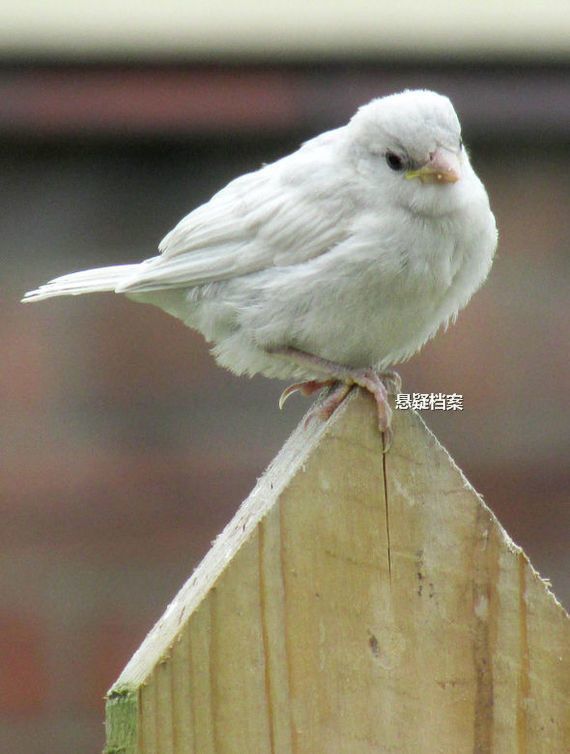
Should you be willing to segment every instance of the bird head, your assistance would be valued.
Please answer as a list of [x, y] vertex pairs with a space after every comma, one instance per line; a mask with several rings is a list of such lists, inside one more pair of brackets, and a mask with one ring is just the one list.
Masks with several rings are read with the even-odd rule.
[[407, 90], [401, 93], [374, 100], [359, 109], [346, 128], [349, 147], [358, 172], [375, 186], [379, 198], [390, 200], [423, 214], [442, 214], [463, 203], [465, 196], [465, 185], [474, 175], [470, 167], [468, 157], [462, 143], [460, 122], [448, 97], [426, 90]]

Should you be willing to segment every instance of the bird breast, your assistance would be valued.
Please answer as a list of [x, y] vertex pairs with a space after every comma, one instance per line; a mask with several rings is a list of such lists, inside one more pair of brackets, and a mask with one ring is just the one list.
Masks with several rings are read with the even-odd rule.
[[457, 218], [392, 217], [389, 222], [363, 216], [346, 239], [324, 254], [299, 264], [270, 268], [215, 285], [192, 297], [195, 302], [184, 320], [203, 332], [215, 345], [214, 353], [220, 363], [238, 373], [259, 373], [284, 379], [316, 377], [266, 353], [277, 347], [291, 346], [347, 366], [386, 368], [410, 357], [466, 304], [488, 274], [496, 241], [494, 218], [488, 209]]

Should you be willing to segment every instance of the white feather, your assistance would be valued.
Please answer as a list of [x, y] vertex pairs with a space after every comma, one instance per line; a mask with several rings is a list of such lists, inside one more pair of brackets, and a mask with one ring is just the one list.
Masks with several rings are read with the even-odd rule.
[[173, 287], [198, 285], [233, 278], [275, 266], [301, 263], [327, 251], [347, 236], [353, 212], [352, 203], [346, 201], [346, 191], [352, 177], [337, 166], [336, 141], [328, 133], [305, 144], [295, 155], [296, 159], [286, 158], [232, 181], [209, 201], [182, 219], [160, 244], [161, 255], [148, 260], [120, 285], [117, 292], [141, 292]]
[[96, 268], [69, 274], [59, 277], [41, 286], [37, 289], [27, 292], [23, 298], [24, 302], [38, 301], [62, 295], [78, 295], [86, 293], [114, 291], [121, 280], [133, 274], [139, 265], [133, 264], [131, 265], [119, 265], [101, 268]]
[[[136, 265], [122, 265], [63, 276], [26, 295], [26, 302], [53, 296], [112, 290], [160, 307], [204, 334], [212, 342], [217, 361], [238, 373], [262, 373], [270, 377], [311, 379], [323, 376], [310, 367], [301, 368], [272, 350], [290, 346], [346, 366], [385, 368], [409, 357], [455, 316], [487, 277], [497, 242], [497, 231], [485, 189], [475, 174], [461, 145], [460, 124], [449, 100], [432, 92], [415, 90], [373, 101], [359, 110], [347, 125], [306, 142], [297, 152], [231, 182], [204, 205], [187, 215], [162, 241], [159, 255]], [[392, 150], [405, 156], [408, 165], [424, 165], [439, 148], [454, 156], [462, 176], [455, 184], [424, 184], [390, 168], [385, 155]]]

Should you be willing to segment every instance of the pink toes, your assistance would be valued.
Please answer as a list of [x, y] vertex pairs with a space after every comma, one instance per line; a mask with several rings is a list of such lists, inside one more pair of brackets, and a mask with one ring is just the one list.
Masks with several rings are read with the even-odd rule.
[[315, 418], [325, 421], [329, 419], [351, 390], [353, 386], [345, 383], [336, 383], [336, 387], [332, 389], [326, 397], [310, 411], [305, 420], [304, 426], [307, 427], [311, 422]]
[[335, 383], [335, 380], [319, 381], [312, 380], [293, 384], [284, 389], [279, 399], [279, 408], [282, 409], [288, 398], [296, 392], [300, 392], [303, 396], [309, 396], [325, 387], [328, 387]]
[[272, 352], [288, 358], [302, 366], [310, 366], [330, 377], [326, 380], [313, 380], [292, 384], [284, 390], [279, 400], [279, 407], [282, 408], [289, 396], [296, 392], [300, 392], [306, 396], [311, 395], [325, 387], [332, 388], [329, 392], [309, 413], [305, 422], [305, 426], [315, 418], [325, 421], [332, 415], [348, 394], [355, 384], [371, 393], [376, 403], [378, 426], [384, 440], [384, 452], [388, 451], [392, 442], [393, 434], [391, 430], [392, 412], [387, 395], [401, 393], [401, 379], [396, 372], [390, 371], [379, 373], [371, 368], [350, 368], [293, 348], [274, 349]]

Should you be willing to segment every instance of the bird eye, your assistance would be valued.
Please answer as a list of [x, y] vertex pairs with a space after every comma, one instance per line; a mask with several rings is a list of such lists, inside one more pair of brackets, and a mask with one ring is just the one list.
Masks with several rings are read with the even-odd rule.
[[404, 162], [402, 158], [394, 152], [388, 151], [385, 156], [388, 166], [394, 171], [399, 171], [403, 170], [404, 166]]

